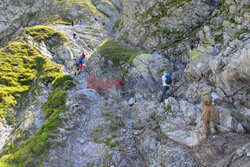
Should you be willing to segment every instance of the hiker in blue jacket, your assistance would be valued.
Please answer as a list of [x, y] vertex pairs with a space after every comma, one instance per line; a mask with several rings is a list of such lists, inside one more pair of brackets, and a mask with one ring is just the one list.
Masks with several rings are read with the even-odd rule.
[[162, 93], [161, 102], [164, 102], [165, 99], [167, 99], [167, 97], [166, 93], [168, 89], [169, 89], [172, 84], [173, 87], [174, 83], [171, 76], [169, 75], [168, 75], [167, 71], [165, 71], [163, 72], [162, 81], [163, 86]]
[[79, 73], [79, 65], [80, 63], [78, 59], [76, 57], [74, 60], [73, 68], [73, 72], [75, 76]]

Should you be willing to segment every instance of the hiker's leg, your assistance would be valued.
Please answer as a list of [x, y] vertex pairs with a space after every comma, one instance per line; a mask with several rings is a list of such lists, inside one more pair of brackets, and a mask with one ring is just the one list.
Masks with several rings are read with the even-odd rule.
[[165, 101], [164, 100], [164, 85], [162, 88], [162, 91], [161, 102]]
[[209, 121], [210, 125], [210, 129], [212, 134], [215, 135], [214, 123], [215, 115], [215, 107], [214, 106], [210, 106], [210, 114], [209, 112], [210, 117]]
[[206, 137], [207, 131], [207, 127], [209, 112], [209, 107], [208, 106], [204, 106], [203, 108], [202, 117], [202, 133], [204, 140]]
[[210, 128], [212, 135], [215, 135], [214, 122], [212, 121], [208, 122], [210, 123]]
[[203, 122], [202, 125], [202, 136], [205, 140], [207, 132], [207, 126], [206, 128], [207, 124]]
[[163, 86], [163, 90], [162, 94], [163, 102], [166, 98], [167, 100], [167, 96], [166, 93], [169, 87], [167, 86]]

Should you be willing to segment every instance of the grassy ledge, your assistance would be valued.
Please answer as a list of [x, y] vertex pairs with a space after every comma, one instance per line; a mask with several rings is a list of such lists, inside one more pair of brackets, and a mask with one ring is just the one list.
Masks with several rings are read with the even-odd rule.
[[17, 104], [17, 100], [21, 99], [24, 94], [28, 91], [33, 80], [36, 77], [45, 84], [47, 84], [53, 81], [62, 74], [62, 73], [59, 67], [53, 64], [50, 60], [45, 58], [37, 52], [33, 46], [31, 45], [18, 42], [12, 42], [4, 48], [0, 50], [0, 118], [3, 118], [6, 114], [9, 108], [13, 107]]
[[37, 25], [39, 26], [29, 27], [25, 28], [27, 34], [33, 37], [35, 41], [39, 42], [44, 41], [46, 42], [51, 41], [48, 43], [52, 46], [53, 44], [53, 46], [62, 44], [68, 40], [66, 36], [63, 33], [59, 32], [52, 28], [51, 27], [43, 26]]
[[105, 59], [105, 64], [107, 64], [109, 59], [110, 60], [113, 62], [113, 67], [119, 67], [122, 63], [123, 62], [131, 63], [134, 58], [141, 53], [135, 50], [126, 48], [120, 45], [115, 41], [110, 40], [106, 40], [101, 45], [100, 44], [96, 50], [96, 52], [100, 53]]
[[[61, 121], [59, 118], [60, 112], [65, 112], [65, 108], [66, 96], [67, 95], [66, 90], [70, 89], [73, 85], [74, 87], [73, 80], [70, 76], [64, 75], [54, 80], [52, 86], [53, 86], [53, 90], [50, 94], [47, 101], [41, 106], [47, 119], [45, 123], [41, 128], [41, 129], [36, 132], [34, 136], [33, 136], [27, 140], [22, 141], [19, 145], [15, 146], [13, 142], [10, 142], [5, 150], [0, 157], [0, 164], [4, 166], [37, 166], [42, 165], [42, 155], [46, 155], [51, 144], [50, 140], [57, 129], [57, 128]], [[19, 136], [19, 140], [23, 138], [23, 134], [21, 133], [17, 136]]]
[[[56, 4], [58, 7], [59, 8], [64, 7], [64, 10], [67, 11], [72, 5], [76, 4], [84, 8], [86, 8], [88, 13], [90, 14], [94, 14], [99, 16], [103, 16], [99, 10], [93, 5], [92, 0], [70, 0], [66, 1], [62, 0], [53, 0]], [[102, 2], [106, 3], [109, 1], [102, 0]], [[109, 3], [107, 4], [112, 6], [112, 3]]]
[[[12, 42], [7, 46], [0, 50], [0, 71], [1, 75], [0, 80], [1, 85], [0, 88], [0, 114], [2, 119], [10, 110], [8, 108], [14, 107], [19, 99], [21, 99], [23, 93], [29, 91], [33, 79], [36, 78], [41, 82], [47, 85], [47, 84], [52, 83], [53, 89], [49, 96], [47, 101], [42, 106], [46, 119], [45, 124], [31, 137], [27, 139], [21, 131], [13, 142], [11, 138], [3, 153], [0, 154], [0, 166], [6, 167], [13, 166], [42, 166], [42, 155], [46, 155], [48, 149], [51, 145], [50, 139], [52, 138], [60, 123], [59, 114], [65, 111], [66, 93], [67, 90], [74, 86], [73, 79], [69, 76], [65, 75], [60, 69], [59, 66], [53, 64], [50, 60], [45, 58], [36, 51], [32, 45], [16, 42]], [[19, 128], [17, 127], [14, 133], [17, 133]]]

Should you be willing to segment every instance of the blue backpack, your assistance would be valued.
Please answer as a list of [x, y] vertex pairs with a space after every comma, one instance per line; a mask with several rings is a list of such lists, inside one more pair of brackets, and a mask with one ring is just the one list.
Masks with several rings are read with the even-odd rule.
[[165, 75], [165, 79], [166, 77], [165, 82], [165, 83], [169, 85], [170, 84], [172, 83], [172, 77], [169, 75]]
[[86, 61], [81, 57], [79, 58], [78, 59], [79, 63], [82, 63]]

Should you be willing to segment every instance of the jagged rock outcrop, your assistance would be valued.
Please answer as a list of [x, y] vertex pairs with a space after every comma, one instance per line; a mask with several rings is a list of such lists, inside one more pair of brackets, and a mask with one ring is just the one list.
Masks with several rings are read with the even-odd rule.
[[215, 0], [212, 1], [208, 0], [194, 0], [174, 1], [170, 0], [166, 1], [158, 0], [152, 1], [149, 3], [142, 0], [123, 0], [123, 13], [117, 35], [118, 39], [126, 39], [130, 43], [134, 45], [142, 47], [146, 49], [150, 49], [158, 47], [163, 47], [168, 44], [181, 39], [185, 35], [190, 33], [197, 27], [206, 21], [209, 17], [211, 13], [216, 7], [219, 1]]
[[[249, 104], [249, 18], [248, 4], [247, 0], [203, 0], [169, 1], [157, 0], [148, 2], [140, 0], [80, 1], [32, 1], [26, 6], [19, 1], [11, 1], [5, 0], [0, 2], [1, 11], [0, 22], [0, 32], [7, 37], [2, 38], [2, 44], [10, 39], [14, 41], [15, 47], [8, 45], [8, 49], [0, 50], [6, 57], [14, 55], [19, 56], [27, 52], [19, 62], [28, 68], [26, 61], [34, 55], [42, 55], [35, 61], [38, 67], [31, 66], [29, 71], [35, 74], [28, 76], [21, 76], [16, 80], [28, 92], [23, 100], [10, 101], [17, 106], [12, 106], [0, 113], [4, 120], [0, 122], [0, 165], [15, 166], [19, 165], [30, 166], [42, 165], [47, 166], [115, 166], [119, 167], [198, 166], [249, 166], [250, 161], [249, 136], [250, 121]], [[224, 102], [215, 102], [216, 112], [215, 124], [217, 133], [214, 137], [209, 134], [207, 139], [202, 139], [201, 134], [202, 121], [201, 117], [202, 105], [201, 94], [205, 91], [212, 91], [223, 97]], [[168, 99], [163, 103], [159, 103], [161, 92], [161, 76], [163, 70], [167, 70], [172, 75], [175, 85], [168, 92]], [[79, 57], [83, 51], [87, 55], [88, 67], [78, 76], [71, 75], [72, 66], [75, 58]], [[83, 27], [66, 25], [61, 21], [69, 21], [82, 18], [85, 23]], [[0, 76], [0, 83], [9, 86], [6, 81], [13, 81]], [[44, 23], [49, 25], [43, 26], [20, 29], [24, 27]], [[0, 95], [9, 101], [3, 94], [0, 86]], [[145, 48], [153, 52], [144, 51], [139, 48]], [[44, 62], [48, 63], [46, 67], [40, 65]], [[74, 31], [76, 35], [76, 40], [72, 37]], [[7, 67], [16, 67], [15, 63]], [[60, 25], [50, 24], [55, 21]], [[49, 16], [57, 16], [51, 20]], [[61, 71], [57, 65], [61, 65]]]
[[[234, 138], [246, 144], [248, 136], [240, 135], [248, 132], [247, 100], [248, 84], [248, 61], [240, 62], [248, 58], [248, 33], [249, 29], [246, 23], [248, 15], [244, 8], [247, 2], [243, 1], [240, 2], [224, 1], [219, 4], [220, 8], [215, 9], [204, 21], [200, 28], [198, 28], [184, 40], [179, 43], [171, 45], [165, 50], [157, 51], [153, 53], [141, 54], [128, 63], [124, 61], [120, 68], [112, 68], [113, 61], [99, 52], [91, 58], [92, 67], [91, 74], [95, 76], [102, 76], [106, 77], [115, 76], [123, 76], [125, 80], [124, 89], [124, 94], [130, 97], [127, 101], [126, 110], [131, 112], [131, 117], [136, 127], [144, 127], [144, 134], [148, 131], [158, 132], [160, 127], [161, 139], [157, 138], [160, 134], [149, 136], [146, 139], [139, 137], [139, 142], [146, 149], [139, 148], [139, 152], [142, 153], [144, 159], [147, 163], [152, 165], [156, 159], [152, 158], [152, 152], [158, 152], [158, 150], [150, 151], [156, 137], [161, 144], [163, 136], [187, 148], [195, 149], [205, 144], [201, 136], [201, 113], [202, 107], [201, 94], [205, 91], [213, 91], [224, 98], [224, 102], [216, 105], [216, 120], [217, 132], [220, 134], [232, 132], [232, 136], [222, 135], [218, 135], [219, 140], [223, 140], [229, 137], [230, 139]], [[143, 10], [156, 2], [144, 4], [138, 1], [137, 7], [140, 12], [136, 12], [124, 5], [124, 9], [132, 10], [130, 15], [123, 15], [117, 37], [121, 39], [127, 36], [128, 42], [138, 46], [143, 46], [147, 44], [146, 38], [145, 34], [141, 36], [136, 30], [142, 27], [133, 21], [127, 18], [135, 18], [135, 14], [140, 19], [140, 14], [151, 15]], [[228, 162], [228, 157], [233, 156], [225, 150], [229, 149], [236, 151], [234, 147], [229, 146], [223, 150], [216, 150], [211, 151], [208, 146], [205, 150], [200, 151], [209, 157], [209, 161], [198, 155], [195, 155], [201, 165], [223, 166], [225, 164], [233, 166], [234, 162]], [[170, 92], [175, 98], [169, 98], [166, 102], [165, 108], [154, 102], [159, 99], [160, 91], [158, 84], [161, 76], [160, 71], [165, 68], [172, 74], [175, 81], [180, 81]], [[232, 28], [236, 26], [224, 20], [237, 19], [242, 21], [237, 26], [243, 29], [239, 32]], [[210, 161], [212, 159], [223, 155], [226, 157], [222, 160]], [[235, 37], [230, 40], [226, 40], [232, 35], [228, 29], [233, 29]], [[218, 136], [214, 136], [215, 140], [209, 138], [206, 142], [216, 142]], [[225, 40], [220, 41], [218, 30], [222, 34]], [[149, 79], [154, 85], [152, 90], [147, 82]], [[241, 160], [242, 165], [248, 164], [248, 161]], [[111, 66], [105, 67], [104, 63], [108, 61]], [[126, 33], [126, 28], [131, 32], [137, 32], [134, 34]], [[154, 27], [154, 23], [150, 23], [150, 28]], [[109, 91], [106, 91], [106, 96], [110, 96]], [[124, 21], [127, 26], [123, 27], [122, 22]], [[144, 28], [141, 32], [145, 32], [148, 28]], [[246, 153], [243, 159], [248, 159]], [[137, 3], [133, 1], [126, 2], [127, 3]], [[93, 64], [101, 65], [97, 68]], [[105, 69], [105, 73], [99, 74]], [[143, 145], [144, 142], [151, 144]], [[167, 166], [172, 163], [163, 164]], [[231, 48], [229, 53], [228, 45]], [[137, 26], [134, 30], [132, 26]], [[164, 162], [169, 162], [166, 158]], [[142, 86], [137, 87], [138, 83]]]
[[122, 9], [121, 1], [103, 1], [97, 0], [92, 2], [87, 0], [78, 1], [78, 0], [67, 1], [49, 0], [37, 1], [33, 0], [29, 1], [19, 0], [5, 0], [0, 2], [0, 35], [1, 33], [0, 41], [0, 45], [4, 44], [12, 39], [15, 32], [21, 28], [26, 27], [43, 24], [63, 24], [70, 25], [72, 20], [78, 21], [79, 20], [83, 20], [83, 23], [89, 25], [96, 23], [98, 26], [105, 22], [110, 31], [112, 31], [114, 22], [118, 20], [120, 16], [120, 12]]

